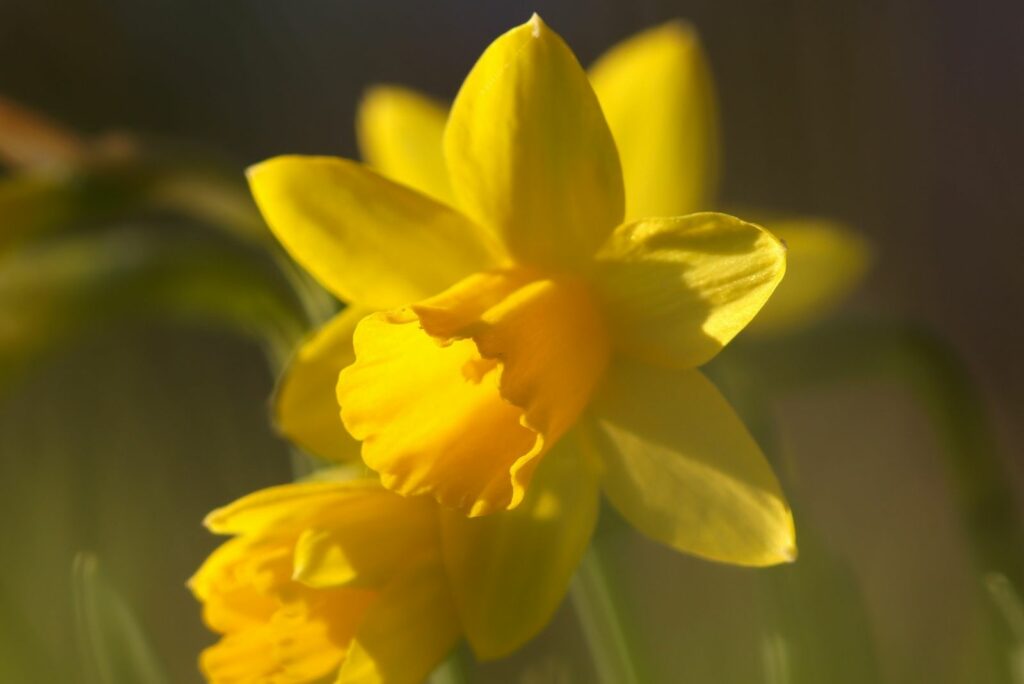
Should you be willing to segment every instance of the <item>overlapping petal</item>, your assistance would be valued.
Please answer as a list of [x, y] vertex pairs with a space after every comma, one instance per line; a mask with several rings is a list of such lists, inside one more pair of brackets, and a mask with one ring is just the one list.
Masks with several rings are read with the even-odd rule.
[[625, 181], [627, 220], [658, 216], [679, 216], [711, 208], [714, 204], [718, 178], [719, 150], [716, 103], [711, 73], [694, 28], [682, 22], [672, 22], [633, 36], [609, 50], [590, 68], [590, 78], [618, 147]]
[[447, 105], [407, 88], [388, 85], [375, 87], [368, 91], [359, 106], [357, 117], [357, 135], [362, 158], [372, 167], [385, 176], [451, 205], [453, 198], [442, 148], [442, 140], [448, 114]]
[[540, 456], [570, 427], [584, 407], [607, 362], [609, 347], [602, 320], [582, 283], [571, 280], [536, 279], [525, 271], [483, 273], [472, 276], [437, 296], [406, 309], [373, 315], [360, 322], [355, 335], [356, 362], [339, 376], [338, 395], [343, 421], [354, 437], [363, 441], [363, 461], [381, 474], [384, 485], [406, 495], [430, 493], [443, 503], [477, 516], [518, 505]]
[[462, 209], [479, 223], [496, 231], [519, 263], [564, 268], [588, 260], [622, 218], [624, 201], [620, 166], [615, 145], [587, 77], [566, 44], [535, 15], [529, 22], [504, 34], [487, 48], [465, 81], [453, 105], [445, 133], [444, 148], [453, 189]]
[[445, 562], [453, 593], [467, 638], [477, 656], [483, 659], [497, 658], [511, 653], [540, 631], [549, 620], [564, 596], [570, 580], [591, 537], [598, 513], [599, 489], [596, 466], [578, 449], [576, 440], [569, 436], [558, 443], [540, 465], [530, 489], [521, 505], [513, 511], [471, 519], [454, 510], [442, 511], [442, 534]]
[[346, 504], [343, 524], [330, 524], [307, 528], [300, 535], [295, 545], [293, 577], [307, 586], [318, 588], [345, 586], [379, 587], [387, 583], [399, 568], [417, 558], [436, 555], [439, 547], [437, 508], [434, 502], [426, 499], [400, 497], [380, 487], [368, 488], [361, 497], [353, 499]]
[[402, 305], [436, 293], [466, 275], [493, 266], [499, 258], [492, 238], [464, 216], [427, 196], [389, 180], [356, 163], [338, 158], [286, 156], [259, 163], [247, 171], [252, 192], [267, 223], [290, 255], [331, 292], [346, 301], [377, 310]]
[[647, 535], [678, 550], [719, 561], [748, 566], [764, 566], [795, 560], [796, 552], [793, 518], [772, 469], [736, 414], [714, 386], [695, 370], [668, 371], [638, 361], [617, 362], [591, 409], [584, 442], [604, 463], [603, 487], [606, 495], [627, 520]]
[[609, 329], [620, 352], [672, 368], [692, 368], [707, 362], [753, 319], [783, 277], [786, 262], [784, 245], [762, 228], [721, 213], [702, 213], [676, 218], [645, 219], [619, 227], [599, 255], [595, 278], [609, 318]]
[[309, 337], [301, 344], [279, 380], [273, 401], [273, 410], [276, 426], [280, 433], [314, 455], [337, 461], [350, 461], [359, 459], [359, 443], [350, 436], [339, 419], [335, 395], [338, 373], [354, 361], [352, 335], [356, 325], [368, 312], [356, 307], [349, 307]]
[[813, 322], [837, 306], [859, 283], [869, 266], [870, 252], [867, 241], [859, 235], [834, 221], [806, 218], [790, 218], [766, 222], [766, 227], [787, 245], [789, 259], [786, 277], [764, 308], [751, 323], [751, 332], [769, 334], [793, 329]]
[[338, 676], [337, 684], [420, 684], [457, 643], [461, 630], [440, 560], [434, 558], [411, 563], [383, 589], [359, 626]]
[[208, 529], [217, 534], [256, 534], [271, 527], [278, 533], [298, 533], [308, 528], [326, 524], [337, 519], [344, 519], [347, 510], [346, 505], [379, 488], [379, 484], [371, 480], [352, 480], [348, 481], [309, 481], [271, 487], [252, 493], [210, 513], [203, 522]]

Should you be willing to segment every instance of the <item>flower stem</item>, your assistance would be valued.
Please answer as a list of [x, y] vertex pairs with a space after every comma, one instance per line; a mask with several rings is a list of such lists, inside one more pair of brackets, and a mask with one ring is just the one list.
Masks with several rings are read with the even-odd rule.
[[[737, 346], [743, 362], [762, 385], [783, 388], [828, 384], [866, 376], [896, 378], [905, 384], [925, 410], [942, 447], [943, 464], [971, 548], [981, 590], [983, 577], [1001, 577], [1018, 593], [1024, 586], [1024, 527], [1006, 468], [999, 454], [983, 402], [955, 350], [931, 331], [912, 324], [874, 321], [844, 321], [821, 326], [805, 334]], [[1000, 643], [1017, 643], [1003, 613], [988, 599], [990, 622]]]
[[430, 684], [468, 684], [469, 678], [467, 671], [467, 658], [464, 645], [460, 645], [455, 648], [444, 662], [436, 668], [430, 677]]
[[593, 543], [583, 557], [571, 587], [570, 594], [586, 640], [601, 684], [640, 684], [637, 669], [616, 606], [610, 581], [600, 555], [600, 550]]

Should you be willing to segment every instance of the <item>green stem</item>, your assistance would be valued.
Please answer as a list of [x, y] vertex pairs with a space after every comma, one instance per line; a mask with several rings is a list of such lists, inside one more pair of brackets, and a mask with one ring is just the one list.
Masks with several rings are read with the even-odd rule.
[[[980, 577], [1002, 576], [1018, 591], [1024, 586], [1024, 528], [1006, 469], [999, 455], [983, 402], [955, 350], [928, 329], [907, 323], [848, 321], [823, 326], [802, 335], [738, 346], [736, 352], [763, 385], [784, 388], [826, 384], [869, 376], [898, 378], [910, 389], [926, 411], [942, 447], [943, 462]], [[987, 600], [991, 622], [1001, 643], [1015, 643], [1014, 635], [1003, 614]]]
[[430, 678], [430, 684], [468, 684], [469, 678], [467, 671], [467, 665], [465, 661], [465, 655], [461, 647], [457, 647], [449, 656], [432, 674]]
[[640, 684], [634, 657], [630, 650], [614, 600], [612, 588], [598, 548], [592, 545], [583, 557], [570, 590], [571, 596], [601, 684]]

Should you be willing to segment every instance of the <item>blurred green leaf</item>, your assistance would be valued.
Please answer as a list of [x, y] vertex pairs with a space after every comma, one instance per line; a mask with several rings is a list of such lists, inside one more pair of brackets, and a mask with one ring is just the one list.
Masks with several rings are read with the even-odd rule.
[[886, 681], [879, 664], [869, 617], [858, 582], [848, 565], [828, 550], [823, 541], [806, 519], [798, 516], [800, 558], [794, 563], [765, 570], [762, 576], [768, 623], [774, 626], [774, 631], [765, 636], [762, 652], [766, 681], [772, 684], [816, 684], [820, 682], [843, 684], [880, 683]]
[[8, 591], [5, 586], [0, 592], [0, 682], [13, 682], [52, 681], [53, 675], [50, 664], [47, 659], [49, 653], [40, 642], [38, 635], [33, 633], [23, 615], [18, 612], [9, 597]]
[[82, 664], [82, 674], [86, 681], [96, 684], [162, 684], [169, 681], [140, 624], [123, 598], [103, 575], [96, 557], [87, 553], [79, 553], [73, 563], [73, 584], [77, 633]]
[[267, 257], [257, 251], [195, 238], [133, 228], [120, 228], [72, 236], [58, 236], [29, 243], [0, 259], [0, 378], [16, 370], [27, 360], [74, 335], [83, 334], [124, 319], [156, 319], [169, 317], [189, 322], [228, 328], [258, 339], [276, 359], [287, 354], [306, 326], [296, 296]]

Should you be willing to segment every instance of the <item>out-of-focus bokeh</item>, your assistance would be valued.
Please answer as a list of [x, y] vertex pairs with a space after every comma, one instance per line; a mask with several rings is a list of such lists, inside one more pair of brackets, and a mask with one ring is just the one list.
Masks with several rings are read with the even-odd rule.
[[[724, 145], [724, 204], [827, 217], [854, 227], [871, 241], [875, 259], [866, 283], [837, 317], [925, 329], [963, 361], [996, 437], [991, 452], [1006, 486], [1023, 500], [1024, 396], [1024, 194], [1019, 189], [1024, 155], [1024, 4], [1008, 2], [794, 0], [790, 2], [608, 0], [565, 2], [269, 0], [0, 0], [0, 92], [92, 137], [112, 130], [133, 132], [179, 152], [201, 151], [241, 187], [244, 166], [278, 153], [355, 154], [353, 116], [361, 94], [371, 84], [391, 81], [450, 99], [479, 53], [494, 37], [538, 11], [587, 64], [620, 39], [669, 19], [686, 18], [699, 30], [717, 80]], [[293, 475], [288, 448], [269, 427], [266, 406], [274, 375], [252, 338], [207, 324], [205, 317], [100, 316], [86, 298], [70, 306], [83, 323], [63, 343], [0, 368], [0, 548], [0, 661], [3, 682], [80, 681], [83, 563], [95, 565], [129, 608], [172, 682], [197, 682], [196, 653], [211, 640], [183, 583], [216, 542], [199, 524], [208, 510], [263, 485], [286, 481]], [[790, 682], [795, 662], [821, 660], [822, 681], [935, 683], [1000, 681], [988, 666], [982, 616], [991, 597], [1011, 620], [1021, 604], [977, 576], [970, 535], [950, 472], [943, 428], [900, 373], [864, 372], [772, 393], [773, 438], [787, 489], [794, 495], [804, 574], [734, 569], [680, 556], [609, 523], [611, 559], [634, 643], [653, 682]], [[568, 608], [540, 638], [512, 661], [481, 667], [479, 681], [590, 682], [587, 652]], [[159, 212], [132, 210], [104, 220], [126, 231], [143, 222], [219, 249], [225, 237]], [[45, 294], [0, 282], [6, 306], [42, 306]], [[829, 367], [810, 348], [807, 367]]]

